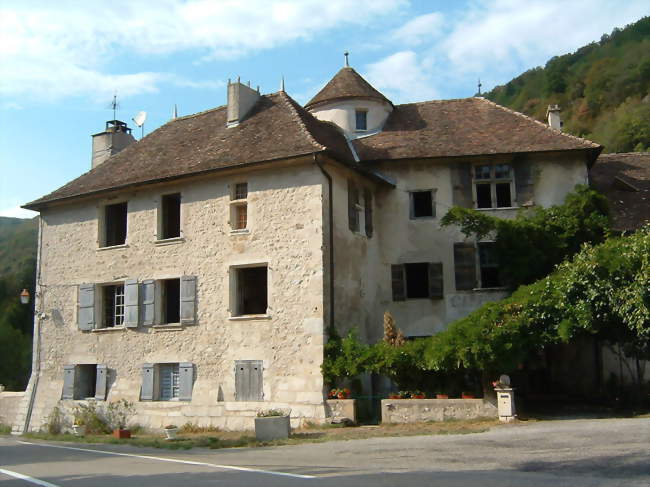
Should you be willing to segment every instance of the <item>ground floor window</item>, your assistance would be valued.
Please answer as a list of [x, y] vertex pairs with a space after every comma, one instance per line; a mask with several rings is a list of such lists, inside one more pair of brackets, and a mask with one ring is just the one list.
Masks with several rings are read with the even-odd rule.
[[428, 262], [421, 262], [419, 263], [410, 263], [391, 265], [391, 272], [393, 299], [395, 301], [401, 301], [407, 299], [429, 298], [430, 299], [441, 299], [444, 294], [444, 289], [442, 263]]
[[160, 364], [159, 375], [160, 400], [165, 401], [176, 399], [179, 397], [180, 374], [179, 369], [179, 364]]
[[88, 399], [105, 400], [106, 396], [108, 370], [106, 365], [100, 364], [74, 364], [74, 365], [64, 365], [64, 381], [62, 395], [62, 399], [68, 399], [83, 400]]
[[262, 361], [258, 360], [240, 360], [235, 362], [235, 395], [237, 401], [263, 401], [262, 369]]
[[140, 395], [140, 401], [191, 401], [194, 381], [194, 364], [187, 362], [170, 362], [168, 363], [149, 363], [143, 364], [142, 371], [142, 383]]

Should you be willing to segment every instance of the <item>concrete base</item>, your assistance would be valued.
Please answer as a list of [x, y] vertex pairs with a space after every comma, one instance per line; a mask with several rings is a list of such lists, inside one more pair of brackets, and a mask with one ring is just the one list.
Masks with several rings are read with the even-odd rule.
[[489, 402], [482, 399], [386, 399], [381, 401], [382, 423], [413, 423], [417, 422], [473, 419], [483, 417], [497, 417], [497, 408]]
[[272, 440], [288, 438], [290, 431], [290, 420], [289, 416], [276, 416], [272, 417], [255, 417], [255, 429], [256, 439], [259, 441], [272, 441]]
[[357, 423], [356, 400], [352, 399], [326, 399], [326, 417], [330, 420], [342, 420], [346, 418], [355, 424]]

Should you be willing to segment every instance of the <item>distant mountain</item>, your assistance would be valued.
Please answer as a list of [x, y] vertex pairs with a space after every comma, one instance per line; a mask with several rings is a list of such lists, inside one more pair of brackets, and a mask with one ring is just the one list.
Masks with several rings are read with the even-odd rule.
[[26, 266], [34, 266], [36, 261], [37, 249], [38, 225], [36, 218], [30, 219], [24, 219], [4, 217], [0, 217], [0, 277], [23, 272]]
[[611, 35], [604, 34], [598, 42], [594, 42], [579, 49], [574, 53], [553, 57], [542, 67], [531, 69], [504, 85], [498, 86], [483, 96], [500, 104], [524, 113], [541, 121], [546, 121], [546, 110], [549, 104], [559, 104], [562, 110], [563, 130], [574, 135], [587, 138], [604, 145], [606, 152], [650, 151], [650, 17], [645, 17], [623, 29], [614, 29]]

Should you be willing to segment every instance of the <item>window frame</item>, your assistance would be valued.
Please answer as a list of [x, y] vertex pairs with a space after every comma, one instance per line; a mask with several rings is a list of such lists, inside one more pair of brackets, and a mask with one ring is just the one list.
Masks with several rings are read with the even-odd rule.
[[[250, 221], [248, 207], [250, 190], [248, 181], [237, 181], [230, 185], [229, 219], [230, 230], [231, 234], [248, 233], [250, 230]], [[244, 224], [242, 227], [241, 225], [242, 208], [244, 212]], [[245, 184], [245, 190], [240, 192], [240, 188]]]
[[[117, 281], [115, 282], [99, 284], [95, 287], [100, 289], [100, 293], [96, 293], [96, 300], [98, 300], [99, 319], [99, 321], [95, 315], [96, 322], [99, 325], [95, 328], [104, 329], [119, 329], [125, 327], [126, 309], [126, 281]], [[108, 310], [107, 308], [108, 304], [106, 300], [107, 288], [114, 288], [114, 299], [112, 307], [113, 309], [111, 314], [113, 323], [109, 325], [107, 322]], [[115, 298], [120, 296], [118, 293], [120, 287], [121, 289], [121, 305], [118, 305]], [[118, 315], [117, 310], [117, 306], [121, 306], [122, 314]], [[121, 316], [121, 322], [117, 325], [116, 320], [118, 316]]]
[[454, 261], [453, 261], [455, 277], [455, 292], [485, 291], [494, 290], [503, 290], [508, 288], [502, 282], [497, 286], [484, 286], [483, 271], [484, 267], [496, 269], [498, 274], [499, 266], [498, 262], [489, 266], [484, 266], [481, 261], [481, 246], [492, 245], [496, 243], [492, 240], [480, 240], [482, 241], [468, 242], [455, 242], [454, 246], [458, 245], [467, 248], [473, 248], [473, 257], [475, 286], [470, 289], [458, 289], [457, 274], [458, 276], [456, 253], [454, 253]]
[[[437, 188], [430, 188], [428, 189], [417, 189], [408, 191], [409, 197], [409, 219], [414, 221], [423, 220], [430, 220], [436, 218], [436, 200]], [[430, 193], [431, 197], [431, 215], [423, 216], [415, 216], [415, 206], [414, 202], [416, 193]]]
[[[358, 107], [360, 108], [355, 108], [355, 121], [354, 125], [355, 129], [355, 132], [359, 132], [363, 133], [368, 131], [368, 109], [363, 107]], [[359, 118], [358, 118], [360, 114], [364, 114], [363, 118], [364, 126], [363, 128], [359, 128]]]
[[[229, 279], [229, 319], [233, 320], [260, 319], [266, 319], [270, 318], [271, 304], [271, 269], [268, 262], [258, 262], [256, 263], [243, 264], [230, 266], [228, 271]], [[240, 311], [240, 272], [245, 269], [251, 269], [254, 268], [266, 268], [266, 309], [264, 313], [245, 314]]]
[[[98, 249], [104, 249], [119, 248], [128, 245], [129, 225], [129, 207], [128, 200], [120, 200], [103, 203], [98, 207]], [[124, 228], [124, 241], [121, 243], [108, 244], [108, 230], [107, 226], [109, 222], [108, 213], [110, 207], [118, 206], [119, 205], [125, 205]]]
[[374, 218], [373, 205], [374, 198], [372, 190], [368, 187], [359, 184], [353, 179], [349, 178], [347, 181], [348, 201], [348, 227], [352, 233], [369, 238], [371, 238], [374, 233], [373, 216]]
[[[162, 242], [173, 241], [183, 239], [183, 207], [182, 203], [183, 197], [182, 192], [176, 190], [175, 192], [167, 193], [161, 195], [158, 203], [157, 214], [157, 242]], [[165, 231], [165, 219], [166, 215], [165, 210], [165, 199], [177, 195], [178, 195], [178, 235], [172, 236], [166, 236]]]
[[[514, 166], [510, 163], [492, 162], [474, 163], [471, 167], [472, 192], [474, 204], [474, 208], [478, 210], [487, 210], [508, 209], [517, 208], [516, 203], [516, 191]], [[497, 185], [509, 183], [510, 199], [510, 206], [498, 206], [497, 195]], [[489, 184], [490, 188], [490, 195], [491, 207], [479, 207], [478, 194], [477, 185], [485, 185]], [[490, 174], [488, 178], [476, 178], [477, 167], [490, 166]], [[496, 166], [507, 166], [509, 169], [509, 175], [505, 178], [496, 177]]]
[[[157, 325], [163, 326], [180, 325], [181, 301], [181, 277], [172, 277], [170, 278], [162, 278], [154, 281], [156, 297], [155, 301], [157, 302], [154, 312], [157, 319], [155, 320]], [[169, 321], [167, 318], [167, 300], [169, 296], [167, 296], [167, 281], [178, 281], [178, 321]]]
[[[180, 362], [165, 362], [163, 363], [157, 363], [156, 366], [157, 377], [155, 378], [156, 382], [154, 389], [158, 401], [166, 402], [173, 401], [180, 401]], [[163, 386], [163, 370], [168, 368], [170, 369], [170, 395], [168, 398], [162, 395], [164, 391]], [[174, 378], [175, 380], [175, 386], [174, 383]]]

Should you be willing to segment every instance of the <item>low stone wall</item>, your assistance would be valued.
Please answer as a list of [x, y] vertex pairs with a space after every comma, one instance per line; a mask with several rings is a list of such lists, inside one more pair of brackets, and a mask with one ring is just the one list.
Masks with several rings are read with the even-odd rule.
[[20, 408], [21, 403], [24, 396], [25, 392], [10, 392], [4, 391], [0, 393], [0, 424], [7, 425], [13, 425]]
[[352, 399], [326, 399], [326, 418], [335, 419], [348, 418], [357, 424], [356, 400]]
[[442, 421], [454, 419], [472, 419], [484, 417], [498, 417], [496, 406], [482, 399], [383, 399], [381, 403], [382, 423], [409, 423], [431, 421]]

